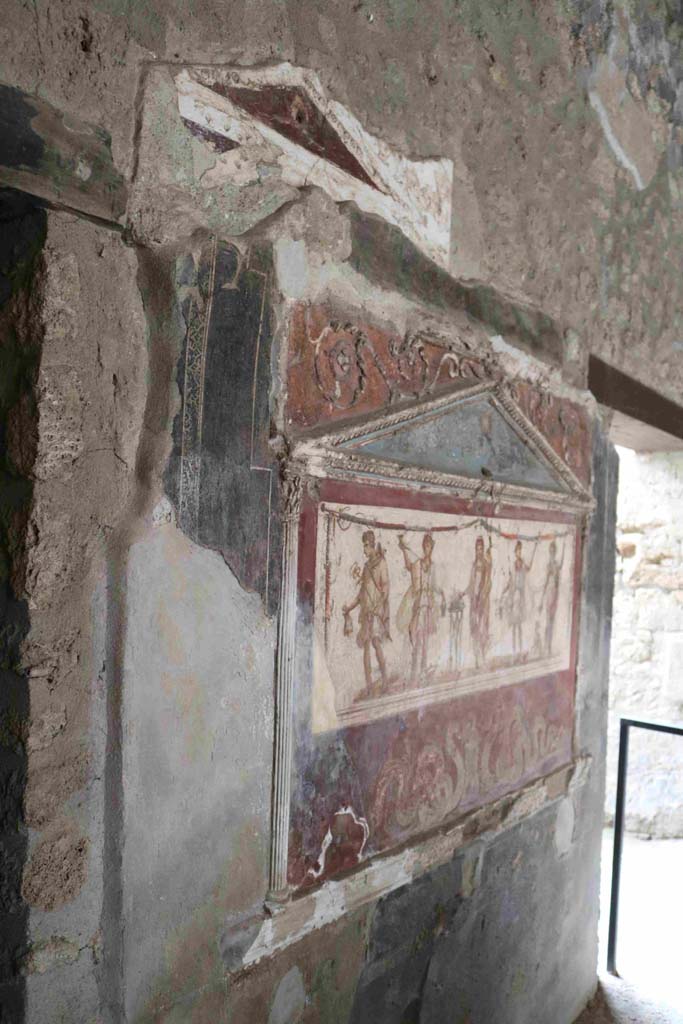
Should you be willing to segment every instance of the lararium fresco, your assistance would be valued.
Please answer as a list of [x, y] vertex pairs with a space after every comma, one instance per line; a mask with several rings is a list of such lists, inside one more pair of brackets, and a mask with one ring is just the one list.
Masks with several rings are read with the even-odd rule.
[[318, 511], [314, 614], [315, 629], [312, 729], [314, 733], [360, 724], [446, 700], [566, 670], [570, 664], [576, 526], [566, 523], [470, 516], [413, 509], [321, 502]]

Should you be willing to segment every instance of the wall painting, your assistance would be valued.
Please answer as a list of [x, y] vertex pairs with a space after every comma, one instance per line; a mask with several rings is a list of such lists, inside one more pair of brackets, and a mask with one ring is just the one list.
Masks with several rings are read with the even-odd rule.
[[304, 501], [299, 529], [296, 718], [289, 828], [288, 884], [303, 890], [522, 786], [572, 761], [576, 610], [580, 570], [580, 527], [574, 515], [556, 510], [506, 507], [394, 487], [326, 480]]
[[294, 430], [285, 516], [285, 559], [278, 666], [278, 733], [276, 741], [272, 893], [284, 894], [307, 889], [515, 791], [571, 762], [582, 528], [592, 503], [586, 482], [590, 439], [583, 412], [564, 400], [508, 384], [468, 337], [432, 338], [417, 332], [400, 339], [334, 322], [297, 351], [289, 373], [289, 424]]

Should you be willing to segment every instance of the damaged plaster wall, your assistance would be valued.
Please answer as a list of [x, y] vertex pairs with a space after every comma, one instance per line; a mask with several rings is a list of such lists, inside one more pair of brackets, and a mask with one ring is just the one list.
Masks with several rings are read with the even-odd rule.
[[[322, 920], [323, 898], [315, 900], [321, 920], [306, 937], [239, 970], [244, 951], [255, 934], [231, 919], [232, 941], [218, 938], [227, 975], [210, 972], [211, 951], [196, 937], [205, 972], [202, 985], [167, 1005], [157, 1001], [135, 1020], [203, 1020], [260, 1021], [272, 1023], [361, 1024], [370, 1020], [388, 1024], [413, 1021], [441, 1022], [446, 1005], [453, 1019], [518, 1024], [545, 1024], [549, 1020], [573, 1020], [585, 1003], [595, 972], [599, 878], [595, 870], [601, 839], [600, 809], [603, 794], [606, 709], [606, 661], [614, 551], [610, 542], [616, 491], [616, 458], [598, 432], [594, 450], [598, 509], [590, 529], [582, 620], [582, 646], [587, 653], [602, 649], [602, 658], [586, 653], [579, 682], [577, 740], [585, 764], [568, 790], [558, 778], [548, 804], [526, 821], [515, 824], [514, 813], [501, 825], [483, 813], [478, 837], [470, 826], [470, 840], [444, 863], [410, 881], [399, 873], [390, 893], [378, 901], [352, 903], [326, 926]], [[203, 927], [213, 928], [208, 907], [200, 912]], [[190, 941], [196, 936], [192, 923], [185, 934]], [[548, 948], [558, 949], [558, 958], [548, 956]]]
[[[167, 1], [46, 4], [39, 0], [4, 17], [1, 134], [15, 141], [0, 180], [53, 202], [23, 322], [41, 343], [29, 419], [37, 425], [36, 449], [20, 473], [34, 482], [16, 592], [30, 615], [22, 668], [30, 677], [30, 728], [12, 737], [19, 778], [29, 763], [25, 801], [23, 920], [7, 966], [26, 1020], [36, 1024], [60, 1013], [65, 1020], [330, 1022], [438, 1020], [443, 999], [474, 1022], [570, 1021], [591, 993], [595, 964], [595, 909], [583, 913], [575, 893], [596, 908], [606, 699], [605, 695], [614, 463], [596, 428], [595, 485], [601, 502], [591, 530], [582, 608], [576, 746], [586, 777], [527, 808], [532, 817], [484, 838], [408, 886], [398, 873], [381, 902], [367, 902], [257, 964], [247, 958], [265, 921], [273, 727], [273, 678], [278, 582], [277, 457], [268, 440], [285, 427], [282, 396], [285, 326], [294, 304], [316, 302], [404, 333], [428, 326], [438, 333], [470, 330], [513, 378], [541, 383], [595, 411], [583, 390], [589, 351], [678, 400], [682, 386], [681, 26], [671, 5], [504, 2], [440, 4], [393, 0], [342, 5], [266, 0], [194, 7]], [[450, 253], [437, 259], [411, 235], [319, 187], [283, 179], [271, 150], [246, 171], [224, 139], [188, 127], [178, 105], [177, 76], [210, 65], [241, 68], [286, 63], [316, 72], [326, 96], [345, 107], [369, 135], [410, 161], [447, 161], [452, 167]], [[205, 337], [214, 391], [202, 447], [189, 408], [196, 380], [185, 353], [203, 350]], [[221, 251], [214, 336], [206, 275], [212, 245]], [[202, 496], [193, 519], [189, 492]]]
[[[162, 0], [133, 9], [105, 0], [83, 11], [73, 3], [13, 8], [3, 26], [4, 82], [28, 95], [36, 94], [80, 122], [84, 136], [99, 126], [111, 137], [111, 149], [87, 167], [104, 166], [109, 158], [125, 182], [145, 188], [144, 131], [154, 94], [172, 107], [172, 75], [184, 65], [258, 65], [285, 62], [317, 72], [328, 95], [351, 111], [367, 131], [412, 158], [445, 158], [453, 164], [451, 270], [457, 276], [488, 284], [561, 320], [580, 340], [583, 351], [593, 350], [637, 377], [646, 361], [652, 383], [675, 399], [680, 382], [681, 285], [676, 270], [681, 248], [680, 135], [681, 24], [676, 7], [663, 1], [646, 5], [571, 2], [534, 5], [531, 0], [437, 5], [427, 13], [418, 2], [367, 0], [349, 12], [307, 3], [240, 3], [188, 13]], [[230, 205], [231, 176], [219, 177], [221, 157], [207, 140], [196, 139], [177, 117], [176, 125], [158, 118], [153, 127], [160, 164], [170, 149], [174, 159], [168, 170], [180, 186], [190, 160], [209, 178], [194, 189], [205, 220], [216, 210], [216, 187]], [[70, 173], [85, 197], [93, 175], [64, 159], [45, 163], [42, 172], [53, 194], [64, 196]], [[248, 203], [275, 193], [272, 168], [264, 162]], [[148, 203], [139, 195], [138, 208], [155, 220], [154, 176]], [[166, 76], [161, 95], [154, 85]]]
[[[480, 352], [501, 361], [512, 376], [536, 380], [563, 391], [559, 372], [474, 328], [464, 308], [468, 295], [439, 278], [429, 307], [420, 292], [429, 286], [432, 265], [415, 261], [412, 289], [417, 296], [380, 284], [347, 263], [354, 244], [354, 213], [339, 209], [318, 189], [246, 238], [211, 243], [198, 234], [191, 248], [158, 249], [144, 256], [143, 292], [155, 297], [147, 303], [153, 348], [164, 370], [156, 377], [156, 396], [171, 395], [165, 439], [162, 432], [154, 479], [166, 465], [164, 498], [157, 483], [150, 489], [145, 519], [126, 558], [126, 640], [123, 666], [124, 923], [122, 958], [126, 1017], [137, 1021], [210, 1018], [227, 1012], [232, 1020], [362, 1020], [385, 1004], [386, 1021], [420, 1009], [436, 1018], [447, 984], [437, 976], [463, 955], [471, 931], [505, 914], [506, 862], [512, 842], [521, 880], [511, 948], [537, 928], [537, 917], [565, 953], [566, 985], [553, 959], [536, 968], [541, 958], [528, 947], [500, 978], [488, 1004], [475, 965], [448, 995], [485, 1019], [523, 1022], [531, 1004], [552, 1008], [568, 1022], [581, 1009], [592, 988], [596, 943], [585, 936], [586, 918], [573, 904], [574, 885], [591, 892], [597, 884], [602, 772], [598, 768], [605, 701], [603, 664], [593, 658], [582, 672], [580, 753], [584, 766], [570, 789], [560, 780], [540, 801], [486, 815], [462, 834], [453, 863], [405, 888], [411, 877], [387, 866], [385, 890], [398, 892], [301, 928], [310, 936], [271, 955], [263, 938], [268, 922], [261, 909], [268, 882], [275, 619], [268, 613], [269, 589], [257, 565], [235, 561], [235, 538], [246, 536], [249, 550], [262, 551], [266, 524], [259, 520], [267, 448], [259, 449], [261, 433], [285, 424], [280, 382], [284, 377], [286, 323], [294, 303], [325, 302], [348, 313], [360, 310], [400, 334], [428, 326], [432, 331], [472, 330]], [[591, 650], [606, 645], [604, 597], [599, 582], [608, 579], [595, 552], [595, 573], [586, 592], [585, 645]], [[416, 916], [415, 935], [405, 947], [392, 948], [399, 935], [387, 923], [382, 939], [369, 939], [375, 917], [394, 901]], [[221, 384], [213, 398], [206, 389], [200, 431], [193, 410], [195, 381], [201, 378], [193, 353]], [[495, 923], [481, 940], [480, 955], [484, 963], [499, 957], [500, 928]], [[399, 981], [401, 957], [411, 958], [417, 943], [421, 975]], [[552, 324], [517, 325], [532, 348], [535, 338], [552, 336]], [[522, 895], [535, 877], [553, 877], [535, 902]], [[477, 897], [457, 914], [462, 892], [455, 880], [464, 863], [465, 889]], [[546, 803], [540, 819], [516, 826], [509, 836], [495, 837]], [[241, 425], [221, 430], [223, 418], [237, 402]], [[252, 383], [271, 398], [261, 413], [252, 402]], [[272, 261], [275, 273], [270, 292], [258, 284]], [[418, 910], [425, 890], [435, 889], [423, 919]], [[240, 481], [240, 503], [233, 505], [229, 479]], [[595, 520], [598, 548], [610, 526]], [[247, 433], [249, 459], [241, 463], [241, 435]], [[272, 352], [260, 360], [273, 321]], [[597, 475], [606, 472], [603, 448], [596, 459]], [[219, 504], [214, 484], [228, 471]], [[483, 833], [483, 844], [467, 849], [468, 839]], [[421, 990], [427, 971], [438, 980]], [[595, 939], [595, 909], [587, 932]]]
[[124, 782], [126, 791], [124, 886], [126, 1002], [129, 1020], [145, 1020], [187, 994], [222, 980], [226, 968], [221, 953], [222, 934], [230, 932], [230, 923], [260, 910], [268, 880], [272, 714], [273, 630], [256, 595], [243, 595], [220, 555], [194, 546], [170, 523], [152, 527], [153, 537], [141, 537], [131, 550], [127, 573], [128, 615], [126, 665]]

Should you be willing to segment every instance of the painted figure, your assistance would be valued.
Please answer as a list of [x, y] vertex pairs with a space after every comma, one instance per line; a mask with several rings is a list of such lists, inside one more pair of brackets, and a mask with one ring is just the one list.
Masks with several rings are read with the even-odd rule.
[[468, 585], [465, 591], [469, 599], [469, 618], [470, 632], [475, 656], [476, 668], [480, 667], [485, 663], [490, 641], [490, 604], [493, 562], [492, 557], [492, 542], [490, 534], [488, 548], [485, 548], [484, 537], [478, 536], [475, 542], [475, 555], [470, 574]]
[[[359, 607], [357, 645], [363, 649], [363, 664], [367, 691], [369, 695], [378, 696], [387, 688], [387, 672], [383, 643], [390, 640], [389, 578], [385, 555], [381, 545], [377, 543], [373, 531], [367, 530], [362, 535], [363, 549], [366, 561], [361, 573], [358, 593], [353, 603], [343, 607], [345, 636], [352, 634], [351, 612]], [[372, 656], [373, 650], [379, 668], [380, 678], [378, 687], [373, 679]]]
[[451, 671], [460, 669], [462, 659], [462, 629], [464, 613], [464, 592], [454, 591], [448, 606], [450, 631], [449, 660], [449, 667]]
[[555, 620], [559, 601], [560, 579], [565, 557], [565, 550], [563, 545], [561, 561], [557, 561], [557, 543], [553, 538], [549, 547], [549, 556], [544, 584], [541, 596], [540, 605], [541, 611], [545, 602], [546, 619], [544, 640], [545, 644], [545, 655], [550, 656], [552, 652], [552, 645]]
[[527, 577], [532, 567], [537, 547], [536, 542], [529, 564], [524, 560], [522, 542], [518, 540], [515, 544], [514, 552], [515, 556], [513, 565], [501, 597], [501, 607], [507, 605], [508, 620], [512, 628], [513, 651], [515, 658], [520, 658], [523, 648], [523, 630], [527, 605]]
[[403, 534], [399, 534], [398, 543], [404, 557], [405, 566], [411, 577], [411, 584], [403, 599], [402, 607], [399, 611], [399, 623], [406, 618], [401, 612], [408, 606], [410, 612], [408, 633], [412, 650], [411, 663], [411, 679], [416, 682], [419, 672], [423, 675], [428, 671], [428, 656], [429, 640], [437, 631], [437, 598], [441, 598], [439, 604], [441, 615], [445, 615], [446, 607], [445, 596], [442, 589], [437, 585], [435, 565], [433, 560], [434, 540], [431, 534], [426, 533], [423, 538], [422, 547], [423, 553], [421, 557], [414, 554], [407, 545]]

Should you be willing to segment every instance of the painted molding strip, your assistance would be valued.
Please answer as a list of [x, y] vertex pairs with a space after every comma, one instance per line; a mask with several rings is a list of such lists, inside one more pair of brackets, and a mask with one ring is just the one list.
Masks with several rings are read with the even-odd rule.
[[295, 627], [296, 623], [299, 521], [303, 489], [302, 478], [297, 475], [290, 475], [284, 481], [283, 558], [278, 646], [275, 714], [276, 723], [269, 901], [276, 901], [286, 896], [291, 792], [292, 726], [295, 647]]

